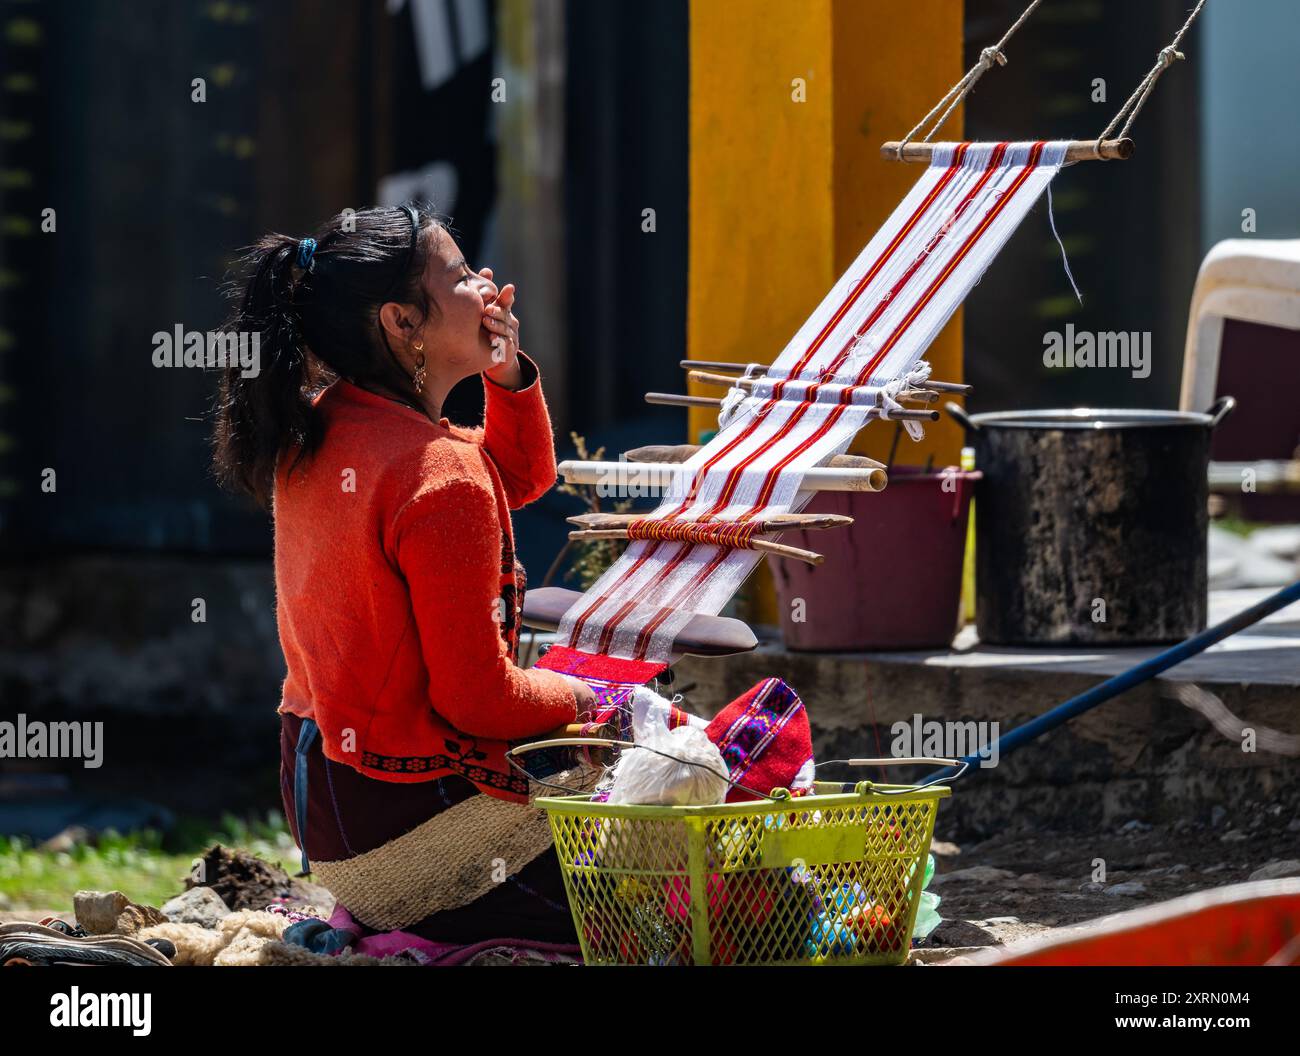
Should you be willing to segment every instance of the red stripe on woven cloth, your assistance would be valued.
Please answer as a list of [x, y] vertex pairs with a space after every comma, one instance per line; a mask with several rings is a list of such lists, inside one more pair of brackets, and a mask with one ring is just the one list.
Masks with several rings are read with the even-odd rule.
[[963, 261], [991, 224], [1015, 196], [1038, 166], [1045, 141], [1038, 141], [1033, 146], [1029, 158], [1009, 188], [1001, 194], [974, 230], [927, 289], [868, 364], [866, 370], [874, 371], [879, 364], [929, 303], [959, 264]]
[[557, 644], [550, 647], [534, 667], [587, 679], [594, 679], [634, 686], [646, 683], [668, 668], [668, 663], [639, 661], [588, 653]]
[[[939, 233], [934, 236], [903, 275], [846, 343], [828, 368], [833, 372], [847, 359], [855, 340], [866, 333], [905, 287], [945, 233], [961, 216], [991, 177], [1005, 152], [1006, 144], [1002, 143], [994, 150], [980, 179], [965, 195]], [[709, 516], [729, 505], [745, 469], [784, 438], [812, 407], [806, 401], [777, 432], [731, 470], [716, 503], [704, 516]], [[763, 507], [776, 477], [793, 459], [826, 434], [828, 425], [833, 424], [844, 412], [838, 405], [820, 429], [804, 439], [786, 459], [769, 469], [759, 493], [760, 499], [754, 507]], [[782, 381], [774, 385], [773, 398], [779, 398], [778, 392], [786, 383]], [[816, 384], [808, 390], [814, 401], [821, 386]], [[862, 372], [855, 378], [854, 385], [867, 380]]]
[[[941, 241], [944, 233], [958, 220], [986, 185], [1004, 158], [1008, 144], [1000, 143], [991, 154], [981, 178], [963, 197], [940, 233], [930, 240], [904, 275], [886, 295], [840, 351], [830, 369], [834, 370], [846, 359], [854, 341], [875, 323]], [[757, 516], [766, 508], [781, 472], [805, 450], [826, 435], [849, 406], [843, 402], [834, 408], [818, 428], [768, 470], [753, 507], [734, 518], [740, 523]], [[1042, 144], [1036, 144], [1027, 164], [1011, 188], [995, 204], [976, 230], [955, 253], [955, 258], [921, 296], [927, 304], [975, 243], [1037, 165]], [[783, 425], [756, 451], [735, 467], [716, 504], [698, 518], [703, 519], [714, 515], [728, 504], [740, 470], [789, 434], [808, 409], [807, 403], [797, 409]], [[914, 310], [897, 325], [882, 349], [856, 377], [854, 384], [864, 384], [883, 358], [920, 313]], [[641, 658], [648, 650], [650, 636], [675, 608], [684, 607], [679, 595], [656, 613], [639, 635], [634, 655]], [[699, 573], [693, 592], [710, 577], [720, 562], [715, 562]], [[611, 623], [616, 625], [623, 618], [620, 612]]]
[[[814, 355], [834, 327], [892, 256], [905, 237], [928, 211], [938, 196], [959, 171], [969, 144], [961, 143], [954, 151], [948, 167], [935, 185], [852, 289], [833, 317], [800, 357], [792, 376], [798, 373]], [[576, 618], [569, 639], [569, 646], [575, 646], [579, 642], [586, 625], [600, 607], [620, 590], [660, 549], [661, 543], [657, 541], [646, 547], [633, 564], [604, 592], [591, 601]], [[666, 519], [675, 520], [689, 507], [709, 469], [752, 435], [766, 413], [766, 409], [756, 415], [740, 433], [707, 461], [698, 471], [683, 503], [668, 514]], [[765, 404], [768, 409], [779, 399], [783, 386], [778, 382], [772, 398]], [[678, 564], [692, 549], [688, 546], [681, 546]], [[612, 621], [616, 626], [626, 615], [626, 611], [620, 611]], [[836, 361], [837, 366], [844, 360], [845, 352]]]
[[[683, 586], [671, 597], [664, 602], [654, 616], [644, 624], [638, 635], [633, 652], [634, 658], [643, 659], [647, 654], [654, 634], [673, 612], [690, 607], [703, 591], [711, 576], [722, 564], [731, 551], [718, 547], [706, 566], [701, 568], [692, 580]], [[688, 544], [682, 548], [682, 557], [693, 550], [694, 544]]]
[[[875, 323], [986, 185], [1002, 161], [1009, 144], [1003, 142], [991, 153], [981, 178], [966, 193], [938, 234], [932, 238], [905, 273], [838, 353], [828, 369], [833, 374], [847, 358], [855, 340]], [[754, 518], [765, 509], [781, 473], [804, 451], [824, 437], [832, 429], [849, 405], [844, 401], [829, 414], [824, 422], [767, 472], [756, 502], [734, 520], [741, 522]], [[694, 518], [705, 521], [729, 505], [745, 469], [790, 434], [813, 404], [803, 402], [772, 436], [730, 470], [720, 495], [710, 509]], [[738, 437], [699, 469], [685, 500], [664, 519], [672, 521], [686, 512], [709, 468], [757, 429], [768, 410], [779, 400], [786, 382], [778, 381], [771, 396]], [[917, 316], [915, 310], [893, 332], [883, 348], [857, 376], [852, 384], [863, 384]], [[635, 656], [644, 656], [652, 633], [680, 603], [676, 597], [658, 611], [638, 636]], [[617, 593], [650, 555], [646, 553], [614, 583], [598, 603], [586, 610], [570, 641], [577, 642], [582, 626], [602, 601]], [[620, 606], [602, 630], [601, 648], [608, 648], [616, 629], [639, 600]], [[954, 262], [923, 295], [926, 304], [955, 268]], [[907, 232], [932, 203], [935, 196], [929, 195], [899, 234]], [[987, 228], [987, 220], [958, 251], [959, 261]], [[868, 277], [873, 276], [902, 240], [896, 236]], [[1024, 180], [1024, 174], [991, 212], [995, 217]], [[690, 544], [680, 547], [672, 562], [674, 568], [680, 565], [694, 546]], [[957, 150], [944, 181], [960, 166], [965, 150]], [[701, 586], [717, 568], [715, 561], [696, 578]], [[1036, 167], [1042, 146], [1037, 144], [1026, 169]], [[866, 281], [856, 285], [850, 296], [854, 301], [866, 286]], [[809, 359], [806, 352], [792, 374], [796, 374]], [[815, 397], [816, 384], [808, 392]], [[824, 338], [822, 334], [814, 344], [819, 345]]]
[[[863, 277], [853, 288], [834, 316], [836, 323], [857, 299], [892, 256], [905, 237], [929, 210], [939, 194], [954, 177], [961, 166], [968, 144], [962, 143], [955, 151], [948, 168], [932, 190], [898, 231], [896, 235], [875, 260]], [[703, 464], [699, 469], [683, 503], [668, 515], [675, 518], [680, 515], [696, 497], [698, 488], [709, 470], [753, 433], [767, 412], [779, 399], [784, 390], [784, 378], [774, 386], [773, 393], [760, 410], [738, 435]], [[834, 326], [828, 325], [801, 355], [790, 375], [797, 375], [813, 357]], [[842, 363], [845, 354], [841, 353], [835, 364]]]
[[[660, 540], [649, 543], [635, 561], [630, 569], [626, 570], [604, 593], [596, 596], [576, 619], [569, 640], [569, 646], [577, 646], [587, 622], [601, 606], [607, 601], [656, 554], [663, 544]], [[588, 597], [584, 594], [583, 601]]]
[[[984, 173], [974, 186], [968, 190], [939, 233], [933, 237], [902, 277], [886, 295], [843, 347], [827, 369], [833, 372], [847, 359], [855, 340], [877, 321], [896, 296], [901, 292], [946, 232], [961, 216], [991, 177], [1005, 152], [1007, 143], [1000, 143], [991, 154]], [[732, 467], [714, 504], [696, 519], [707, 519], [729, 506], [746, 469], [785, 438], [809, 411], [815, 403], [805, 402], [793, 410], [785, 423], [753, 451]], [[845, 404], [841, 404], [829, 415], [821, 428], [800, 442], [787, 459], [770, 468], [760, 490], [760, 500], [751, 509], [751, 515], [764, 507], [778, 474], [801, 453], [824, 436], [828, 430], [842, 415]], [[776, 382], [768, 405], [780, 400], [786, 380]], [[870, 375], [864, 370], [855, 379], [854, 384], [861, 384]], [[809, 388], [809, 395], [815, 400], [819, 385]]]
[[[1009, 189], [997, 200], [976, 229], [956, 251], [941, 273], [921, 295], [917, 303], [893, 330], [881, 348], [855, 379], [855, 384], [865, 384], [887, 354], [900, 339], [988, 228], [992, 221], [1005, 207], [1037, 165], [1043, 144], [1036, 143], [1030, 158]], [[987, 184], [1004, 158], [1008, 144], [1000, 143], [992, 153], [983, 175], [964, 197], [940, 233], [929, 242], [906, 272], [857, 330], [855, 338], [865, 333], [878, 319], [885, 309], [904, 288], [920, 267]], [[802, 441], [798, 447], [771, 467], [755, 500], [753, 513], [766, 508], [781, 472], [805, 449], [826, 434], [844, 412], [844, 406], [836, 406], [820, 427]], [[854, 342], [851, 338], [840, 352], [840, 358], [847, 355]], [[720, 500], [729, 498], [726, 489]]]
[[[607, 653], [612, 647], [615, 630], [626, 616], [639, 604], [644, 600], [640, 594], [634, 593], [631, 598], [624, 602], [606, 622], [602, 629], [598, 644], [598, 648], [601, 653]], [[677, 544], [677, 550], [659, 570], [655, 586], [650, 588], [652, 596], [659, 583], [667, 581], [691, 552], [692, 548], [689, 544]], [[657, 547], [663, 544], [657, 541], [650, 545]], [[643, 655], [636, 655], [636, 659], [643, 660]], [[626, 582], [626, 576], [619, 582]]]
[[[1006, 154], [1008, 143], [1004, 142], [998, 144], [990, 156], [984, 171], [978, 180], [967, 192], [943, 226], [937, 231], [900, 278], [863, 322], [846, 344], [842, 354], [847, 354], [855, 340], [866, 332], [894, 302], [894, 298], [905, 289], [907, 285], [936, 248], [943, 243], [951, 229], [956, 224], [994, 175]], [[858, 376], [858, 382], [866, 382], [883, 357], [878, 352]], [[891, 348], [906, 327], [896, 327], [885, 343]]]
[[962, 142], [955, 148], [948, 167], [905, 223], [899, 229], [886, 247], [859, 281], [853, 287], [848, 296], [797, 362], [795, 369], [789, 372], [790, 376], [796, 376], [804, 368], [848, 311], [916, 224], [959, 171], [969, 144]]

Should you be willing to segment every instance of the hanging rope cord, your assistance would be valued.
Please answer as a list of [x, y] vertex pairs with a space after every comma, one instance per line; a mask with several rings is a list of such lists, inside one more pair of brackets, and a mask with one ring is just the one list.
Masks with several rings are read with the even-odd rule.
[[1003, 50], [1011, 38], [1043, 1], [1033, 0], [994, 46], [983, 48], [978, 61], [912, 129], [903, 137], [898, 148], [898, 159], [902, 159], [903, 149], [932, 118], [942, 110], [942, 114], [921, 141], [929, 142], [957, 106], [961, 104], [981, 77], [995, 64], [1005, 66], [1008, 60]]
[[[1033, 0], [995, 45], [983, 49], [977, 62], [903, 138], [897, 147], [897, 157], [901, 162], [904, 148], [937, 114], [941, 114], [921, 140], [928, 143], [956, 108], [965, 100], [981, 77], [996, 64], [1005, 66], [1008, 62], [1004, 49], [1011, 38], [1041, 4], [1042, 0]], [[1123, 121], [1116, 138], [1122, 139], [1127, 137], [1133, 123], [1161, 75], [1176, 61], [1185, 57], [1178, 49], [1184, 37], [1204, 7], [1207, 0], [1199, 0], [1169, 45], [1160, 51], [1155, 64], [1095, 142], [1093, 148], [1098, 157], [1102, 157], [1100, 144], [1111, 137]]]
[[1100, 145], [1103, 140], [1110, 138], [1122, 119], [1123, 123], [1116, 138], [1126, 138], [1133, 123], [1159, 78], [1174, 62], [1186, 58], [1178, 48], [1186, 34], [1204, 7], [1207, 0], [1200, 0], [1176, 34], [1170, 44], [1160, 51], [1155, 64], [1096, 141], [1094, 149], [1100, 157]]

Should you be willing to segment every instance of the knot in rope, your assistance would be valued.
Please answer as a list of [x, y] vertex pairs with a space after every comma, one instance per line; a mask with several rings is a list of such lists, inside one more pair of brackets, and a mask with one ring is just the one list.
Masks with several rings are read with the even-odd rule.
[[719, 413], [719, 428], [725, 428], [730, 424], [736, 413], [744, 402], [748, 394], [743, 388], [733, 387], [723, 397]]
[[[915, 387], [929, 378], [932, 368], [930, 362], [921, 360], [909, 372], [885, 384], [880, 391], [879, 415], [881, 419], [892, 420], [894, 413], [905, 409], [897, 399], [904, 389]], [[913, 441], [920, 441], [924, 436], [924, 431], [920, 423], [914, 420], [905, 419], [900, 422]]]
[[978, 60], [915, 127], [904, 136], [897, 149], [897, 158], [903, 160], [903, 147], [909, 142], [938, 114], [937, 120], [922, 139], [927, 143], [973, 89], [980, 78], [995, 65], [1006, 65], [1008, 61], [1003, 50], [1015, 32], [1042, 2], [1042, 0], [1031, 0], [1025, 10], [995, 45], [983, 49]]
[[[1160, 50], [1156, 62], [1099, 137], [1099, 141], [1107, 140], [1118, 127], [1118, 139], [1126, 138], [1135, 120], [1155, 86], [1160, 76], [1178, 60], [1185, 58], [1178, 46], [1205, 5], [1206, 0], [1199, 0], [1169, 44]], [[1099, 146], [1093, 149], [1099, 153]]]

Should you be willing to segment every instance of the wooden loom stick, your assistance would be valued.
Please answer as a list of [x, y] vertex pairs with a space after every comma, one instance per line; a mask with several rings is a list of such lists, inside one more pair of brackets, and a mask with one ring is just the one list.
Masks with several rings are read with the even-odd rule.
[[[683, 463], [701, 449], [701, 445], [682, 444], [678, 445], [649, 445], [629, 450], [623, 454], [628, 461], [643, 462]], [[838, 468], [884, 469], [885, 464], [865, 456], [851, 455], [836, 455], [831, 458], [827, 465]]]
[[[645, 394], [646, 402], [654, 405], [677, 406], [705, 406], [720, 407], [723, 402], [721, 398], [651, 392]], [[906, 410], [891, 412], [889, 420], [939, 421], [940, 417], [938, 410]], [[874, 418], [881, 417], [881, 408], [867, 407], [868, 417]]]
[[[690, 379], [706, 384], [753, 389], [763, 379], [757, 378], [733, 377], [692, 370], [688, 375]], [[936, 402], [942, 397], [938, 391], [920, 388], [901, 390], [897, 396], [898, 401], [911, 400], [918, 402]], [[877, 405], [881, 402], [878, 394]]]
[[[683, 369], [697, 368], [740, 374], [744, 372], [748, 365], [727, 361], [717, 361], [684, 359], [679, 361], [679, 366]], [[766, 373], [767, 367], [759, 366], [755, 372], [758, 375]]]
[[[1072, 141], [1066, 147], [1064, 162], [1069, 163], [1088, 160], [1126, 160], [1132, 157], [1135, 149], [1134, 141], [1128, 138], [1102, 140]], [[957, 144], [947, 143], [910, 141], [902, 144], [898, 141], [887, 141], [880, 148], [880, 155], [887, 160], [928, 163], [936, 150], [946, 147], [951, 148]]]
[[582, 736], [609, 739], [614, 738], [615, 732], [609, 723], [596, 724], [587, 729], [588, 724], [578, 723], [572, 723], [564, 726], [555, 731], [555, 735], [563, 737], [578, 737]]
[[[721, 361], [691, 360], [679, 360], [679, 364], [682, 369], [702, 368], [726, 374], [742, 375], [747, 365]], [[913, 390], [923, 390], [961, 395], [966, 395], [973, 391], [973, 386], [968, 384], [939, 381], [927, 379], [912, 384]], [[761, 366], [753, 372], [752, 377], [766, 376], [767, 368]]]
[[[574, 461], [562, 461], [557, 468], [568, 483], [613, 487], [664, 488], [681, 472], [681, 464], [615, 462], [609, 461]], [[888, 482], [887, 474], [880, 468], [848, 468], [817, 466], [803, 471], [800, 489], [816, 491], [875, 492], [883, 490]]]
[[[824, 560], [823, 555], [812, 551], [785, 545], [758, 538], [751, 538], [745, 546], [736, 549], [750, 549], [782, 557], [799, 560], [812, 565], [820, 565]], [[585, 530], [570, 532], [568, 538], [577, 541], [614, 539], [628, 539], [628, 532], [626, 528], [619, 529], [607, 529]]]
[[719, 398], [700, 396], [647, 392], [644, 399], [648, 404], [670, 406], [703, 406], [720, 407], [722, 402]]
[[[759, 525], [758, 531], [762, 533], [772, 533], [790, 530], [818, 530], [850, 525], [854, 522], [852, 517], [835, 514], [797, 514], [772, 514], [758, 519], [755, 523]], [[604, 529], [625, 527], [635, 520], [642, 518], [644, 514], [628, 513], [601, 513], [577, 514], [568, 518], [566, 522], [585, 529]], [[684, 523], [696, 523], [687, 518]]]
[[[754, 377], [740, 377], [695, 370], [690, 370], [688, 374], [689, 379], [703, 383], [718, 386], [752, 389], [765, 379]], [[938, 399], [937, 393], [927, 389], [916, 388], [901, 390], [899, 399], [909, 398], [916, 399]]]

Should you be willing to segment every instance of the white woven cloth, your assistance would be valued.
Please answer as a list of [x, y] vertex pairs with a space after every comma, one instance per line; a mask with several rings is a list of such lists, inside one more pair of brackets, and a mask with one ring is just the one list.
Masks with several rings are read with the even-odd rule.
[[[751, 391], [734, 389], [724, 406], [717, 435], [683, 465], [651, 518], [734, 521], [799, 510], [812, 496], [799, 488], [805, 471], [845, 451], [884, 389], [884, 407], [898, 407], [893, 398], [906, 380], [929, 373], [920, 358], [1062, 165], [1066, 143], [956, 144], [937, 150], [927, 170]], [[673, 639], [695, 613], [717, 614], [752, 570], [760, 554], [705, 544], [637, 540], [562, 618], [559, 641], [585, 652], [638, 660], [671, 661]]]

